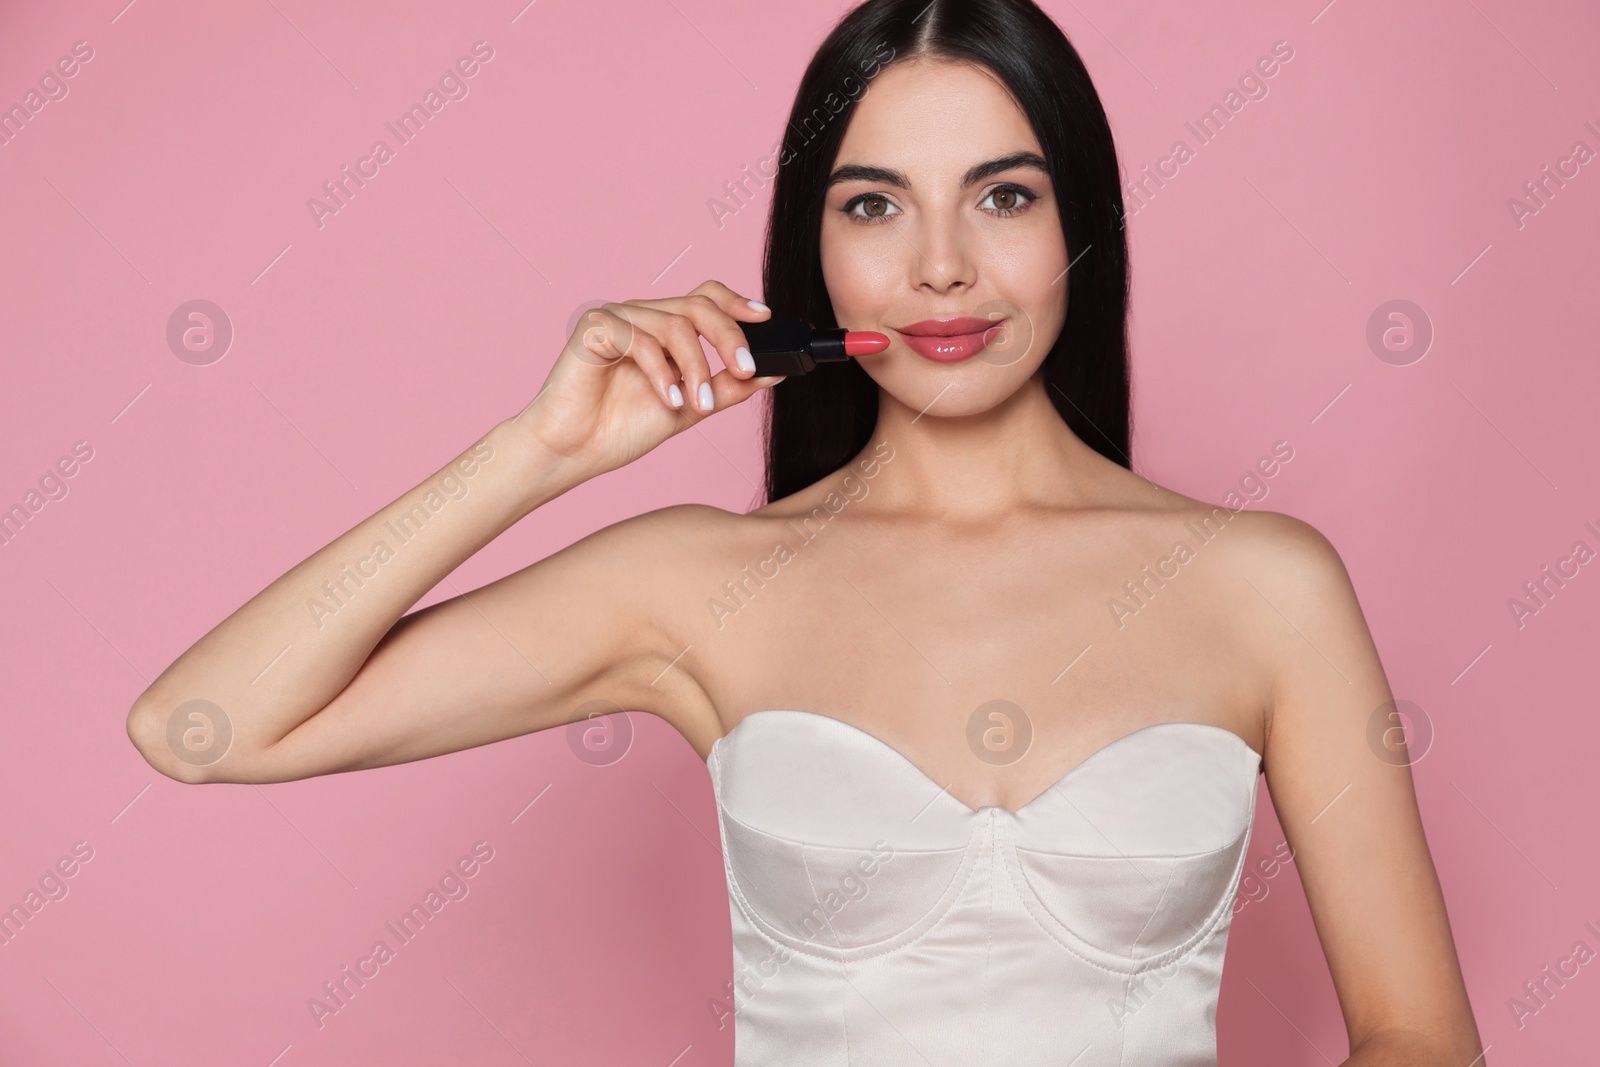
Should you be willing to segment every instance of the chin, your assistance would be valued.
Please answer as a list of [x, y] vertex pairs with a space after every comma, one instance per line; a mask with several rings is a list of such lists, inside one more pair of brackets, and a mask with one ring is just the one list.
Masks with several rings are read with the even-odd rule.
[[906, 363], [871, 374], [881, 389], [902, 405], [927, 416], [956, 417], [980, 414], [1001, 405], [1027, 384], [1037, 367], [996, 367], [976, 357], [953, 363], [941, 363], [925, 360], [913, 353], [906, 353]]

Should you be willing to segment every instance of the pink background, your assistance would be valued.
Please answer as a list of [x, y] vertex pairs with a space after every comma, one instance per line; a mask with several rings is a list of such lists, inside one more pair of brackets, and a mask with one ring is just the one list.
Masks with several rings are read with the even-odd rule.
[[[709, 780], [691, 748], [659, 720], [636, 714], [634, 747], [609, 767], [579, 762], [560, 729], [413, 765], [281, 785], [184, 787], [149, 769], [123, 735], [128, 705], [185, 648], [272, 579], [439, 467], [534, 395], [579, 306], [593, 300], [678, 295], [710, 276], [757, 295], [766, 195], [717, 226], [707, 202], [775, 144], [804, 64], [845, 4], [794, 2], [483, 3], [205, 3], [113, 0], [0, 6], [0, 106], [15, 103], [80, 39], [94, 56], [0, 153], [1, 508], [17, 503], [81, 440], [94, 455], [0, 553], [5, 768], [0, 775], [0, 906], [10, 907], [81, 840], [94, 854], [0, 954], [0, 1059], [8, 1064], [729, 1063], [733, 1039], [706, 1008], [729, 975], [728, 921]], [[1129, 175], [1153, 164], [1280, 39], [1295, 57], [1131, 219], [1138, 470], [1179, 491], [1217, 501], [1280, 439], [1295, 450], [1256, 506], [1295, 514], [1326, 532], [1348, 563], [1397, 696], [1423, 708], [1436, 736], [1413, 772], [1480, 1028], [1495, 1066], [1592, 1059], [1600, 964], [1591, 964], [1519, 1027], [1506, 1002], [1600, 923], [1594, 682], [1600, 567], [1590, 564], [1519, 630], [1506, 601], [1580, 540], [1597, 549], [1595, 301], [1600, 163], [1590, 163], [1520, 228], [1506, 202], [1580, 140], [1600, 150], [1600, 11], [1576, 0], [1423, 4], [1235, 2], [1206, 9], [1102, 0], [1048, 1], [1097, 80]], [[1236, 915], [1218, 1017], [1223, 1063], [1322, 1065], [1347, 1054], [1341, 1014], [1292, 865]], [[472, 589], [630, 514], [685, 500], [745, 510], [761, 477], [754, 405], [743, 406], [545, 507], [480, 552], [421, 604]], [[306, 1004], [478, 840], [495, 850], [470, 887], [320, 1030]], [[428, 88], [479, 39], [495, 51], [456, 99], [320, 229], [305, 204]], [[197, 297], [220, 304], [236, 330], [224, 359], [194, 367], [168, 349], [168, 316]], [[1436, 333], [1423, 359], [1397, 367], [1367, 346], [1368, 317], [1392, 298], [1420, 304]], [[1283, 839], [1264, 789], [1250, 863]]]

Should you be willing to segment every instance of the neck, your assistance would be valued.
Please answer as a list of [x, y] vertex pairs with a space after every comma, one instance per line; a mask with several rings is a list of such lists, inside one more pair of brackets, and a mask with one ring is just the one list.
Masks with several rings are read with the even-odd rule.
[[1111, 467], [1121, 468], [1087, 446], [1070, 430], [1051, 402], [1042, 375], [1037, 374], [1001, 404], [973, 415], [940, 416], [938, 400], [924, 412], [908, 407], [886, 392], [880, 392], [879, 418], [866, 453], [887, 439], [895, 454], [876, 481], [868, 508], [875, 512], [929, 520], [982, 523], [1025, 508], [1091, 506]]

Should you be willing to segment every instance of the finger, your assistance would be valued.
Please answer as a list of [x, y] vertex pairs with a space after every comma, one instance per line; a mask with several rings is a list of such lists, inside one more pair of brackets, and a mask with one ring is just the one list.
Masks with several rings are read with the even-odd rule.
[[731, 317], [745, 321], [760, 321], [770, 315], [770, 309], [764, 304], [741, 295], [719, 281], [709, 279], [691, 291], [691, 295], [704, 295], [710, 297]]
[[749, 378], [755, 375], [753, 358], [749, 358], [747, 340], [739, 327], [739, 321], [764, 321], [772, 314], [765, 305], [750, 301], [718, 281], [707, 280], [685, 297], [638, 301], [640, 305], [681, 314], [691, 318], [698, 329], [716, 350], [724, 366], [734, 370], [736, 377]]
[[720, 410], [740, 403], [752, 396], [783, 381], [786, 376], [765, 376], [742, 378], [734, 376], [730, 369], [726, 368], [713, 376], [711, 382], [714, 394], [716, 410]]
[[618, 325], [606, 331], [610, 347], [621, 347], [615, 358], [630, 358], [651, 383], [655, 392], [670, 409], [682, 410], [685, 405], [685, 397], [679, 385], [679, 374], [662, 345], [643, 325], [636, 321], [640, 316], [640, 310], [608, 302], [600, 309]]
[[[659, 309], [650, 305], [656, 302], [628, 301], [624, 306], [640, 331], [651, 335], [663, 345], [682, 379], [686, 405], [699, 414], [709, 413], [715, 406], [714, 392], [709, 387], [711, 369], [701, 342], [701, 332], [694, 319], [676, 311]], [[661, 302], [684, 309], [686, 297]]]
[[[765, 304], [745, 297], [718, 281], [710, 278], [692, 291], [691, 296], [704, 296], [712, 300], [720, 310], [736, 321], [764, 321], [770, 318], [772, 312]], [[737, 341], [733, 343], [733, 359], [729, 359], [728, 338], [720, 336], [712, 339], [726, 367], [734, 371], [737, 377], [747, 380], [755, 377], [755, 367], [744, 334], [740, 330]]]
[[566, 349], [578, 360], [591, 365], [608, 366], [625, 357], [632, 340], [633, 330], [631, 323], [621, 316], [600, 306], [586, 310], [576, 323]]

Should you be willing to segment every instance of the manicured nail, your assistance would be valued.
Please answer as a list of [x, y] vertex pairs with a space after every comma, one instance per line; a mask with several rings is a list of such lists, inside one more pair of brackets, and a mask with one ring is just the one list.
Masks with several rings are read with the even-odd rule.
[[669, 388], [669, 395], [673, 408], [681, 408], [683, 404], [683, 399], [681, 391], [677, 384], [672, 384]]
[[708, 411], [712, 409], [714, 403], [712, 390], [709, 382], [701, 384], [698, 393], [699, 405], [702, 410]]
[[741, 346], [736, 349], [736, 360], [737, 364], [742, 371], [753, 372], [755, 368], [754, 362], [751, 354], [746, 347]]
[[761, 312], [765, 312], [770, 311], [770, 308], [765, 304], [755, 300], [747, 299], [747, 302], [752, 309]]

